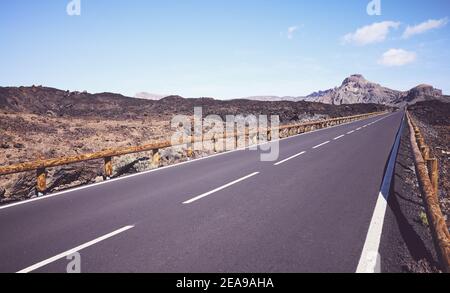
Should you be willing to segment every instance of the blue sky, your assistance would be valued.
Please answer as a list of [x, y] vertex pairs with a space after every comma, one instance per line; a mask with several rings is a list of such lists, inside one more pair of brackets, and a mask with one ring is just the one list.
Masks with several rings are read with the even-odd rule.
[[381, 0], [382, 16], [370, 16], [365, 9], [370, 0], [320, 1], [274, 0], [81, 0], [81, 16], [67, 16], [66, 7], [70, 0], [5, 0], [0, 2], [0, 86], [11, 86], [39, 84], [64, 89], [97, 92], [109, 91], [131, 95], [143, 91], [161, 94], [178, 94], [188, 97], [206, 96], [220, 98], [231, 98], [255, 95], [285, 95], [300, 96], [339, 85], [346, 76], [359, 72], [368, 79], [396, 89], [406, 90], [420, 83], [428, 83], [450, 94], [450, 23], [450, 0], [417, 1], [407, 0]]

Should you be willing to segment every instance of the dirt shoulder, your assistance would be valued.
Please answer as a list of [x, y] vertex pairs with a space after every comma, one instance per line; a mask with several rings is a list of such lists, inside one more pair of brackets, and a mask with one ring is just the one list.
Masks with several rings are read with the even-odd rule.
[[389, 197], [380, 247], [380, 251], [382, 266], [382, 271], [386, 273], [432, 273], [439, 272], [439, 266], [426, 216], [424, 202], [422, 198], [417, 179], [415, 169], [409, 138], [409, 127], [404, 127], [395, 169], [395, 174], [393, 180]]

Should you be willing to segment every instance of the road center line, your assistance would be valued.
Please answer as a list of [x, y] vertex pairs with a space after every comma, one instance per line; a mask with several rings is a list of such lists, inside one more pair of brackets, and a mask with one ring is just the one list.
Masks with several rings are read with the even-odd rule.
[[279, 162], [275, 163], [274, 166], [277, 166], [282, 164], [286, 162], [302, 155], [306, 153], [306, 151], [302, 151], [304, 152], [299, 153], [288, 158]]
[[133, 226], [127, 226], [110, 233], [79, 246], [67, 251], [50, 258], [17, 272], [22, 274], [29, 273], [56, 261], [71, 255], [84, 249], [94, 245], [95, 244], [113, 237], [117, 235], [133, 228], [135, 227]]
[[220, 191], [243, 181], [259, 174], [259, 172], [256, 172], [246, 176], [227, 184], [208, 192], [201, 195], [195, 197], [187, 201], [183, 202], [183, 204], [190, 204], [203, 198]]
[[315, 149], [316, 149], [329, 143], [330, 143], [330, 141], [326, 141], [328, 142], [325, 142], [314, 147], [312, 148]]
[[339, 139], [344, 137], [346, 135], [343, 135], [339, 136], [333, 139], [335, 140], [339, 140]]
[[359, 131], [363, 128], [360, 127], [355, 130], [358, 131]]
[[355, 132], [354, 130], [351, 131], [346, 134], [351, 134]]

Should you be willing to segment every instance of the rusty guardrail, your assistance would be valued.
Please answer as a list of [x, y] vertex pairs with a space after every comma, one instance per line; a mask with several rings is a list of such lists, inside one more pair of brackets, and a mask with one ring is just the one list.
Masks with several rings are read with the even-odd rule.
[[410, 138], [415, 163], [416, 173], [425, 203], [429, 223], [434, 242], [443, 270], [450, 274], [450, 237], [449, 230], [439, 204], [439, 175], [438, 160], [434, 157], [429, 147], [425, 142], [420, 130], [407, 111], [407, 117], [411, 135]]
[[[205, 142], [205, 137], [190, 137], [188, 143], [182, 142], [176, 145], [172, 145], [170, 141], [164, 141], [138, 146], [110, 149], [105, 150], [88, 154], [50, 159], [45, 159], [5, 166], [0, 166], [0, 175], [7, 175], [31, 171], [37, 171], [37, 193], [42, 194], [46, 193], [47, 186], [46, 169], [65, 165], [95, 160], [104, 159], [104, 178], [108, 179], [112, 176], [113, 172], [112, 158], [125, 155], [143, 152], [152, 151], [153, 153], [151, 160], [153, 165], [158, 167], [160, 163], [160, 158], [159, 151], [165, 148]], [[383, 114], [387, 112], [376, 112], [352, 116], [336, 118], [299, 124], [289, 125], [278, 127], [279, 132], [287, 130], [287, 136], [309, 132], [316, 129], [324, 128], [350, 122]], [[257, 136], [262, 134], [260, 129], [256, 131], [251, 132], [247, 130], [243, 133], [238, 133], [236, 130], [232, 136], [225, 134], [222, 136], [213, 136], [207, 139], [213, 144], [215, 153], [217, 151], [216, 144], [221, 139], [225, 139], [234, 138], [236, 149], [238, 146], [238, 141], [240, 137], [245, 136], [246, 142], [250, 140], [251, 135]], [[267, 141], [272, 141], [272, 129], [266, 129]], [[190, 157], [193, 153], [192, 149], [188, 149], [187, 156]]]

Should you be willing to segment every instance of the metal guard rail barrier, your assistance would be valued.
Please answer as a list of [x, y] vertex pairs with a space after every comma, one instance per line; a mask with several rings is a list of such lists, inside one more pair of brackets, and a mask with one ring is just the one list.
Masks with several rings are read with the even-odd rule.
[[[4, 166], [0, 166], [0, 175], [7, 175], [31, 171], [37, 171], [37, 191], [39, 195], [45, 194], [47, 188], [46, 179], [46, 168], [56, 167], [71, 164], [101, 159], [104, 159], [104, 178], [108, 179], [112, 176], [113, 172], [112, 158], [114, 157], [143, 152], [152, 151], [153, 155], [151, 160], [153, 165], [158, 167], [160, 162], [159, 150], [172, 147], [205, 142], [205, 137], [190, 137], [190, 143], [183, 142], [173, 146], [170, 141], [163, 141], [139, 146], [125, 147], [105, 150], [88, 154], [50, 159], [45, 159]], [[376, 112], [352, 116], [336, 118], [306, 123], [282, 126], [278, 127], [279, 132], [288, 130], [287, 136], [309, 132], [313, 130], [341, 124], [384, 114], [387, 112]], [[235, 131], [233, 137], [226, 134], [222, 136], [212, 136], [209, 140], [214, 146], [214, 151], [217, 152], [216, 143], [221, 139], [235, 138], [237, 148], [239, 138], [243, 136], [249, 137], [253, 135], [261, 134], [261, 130], [250, 132], [246, 129], [245, 133], [239, 133]], [[267, 130], [267, 140], [271, 142], [271, 129]], [[188, 157], [192, 156], [192, 150], [188, 150]]]
[[450, 236], [448, 228], [439, 203], [439, 173], [438, 160], [434, 157], [424, 139], [419, 128], [407, 111], [407, 117], [410, 130], [410, 138], [417, 176], [422, 195], [424, 200], [431, 232], [436, 250], [442, 267], [445, 272], [450, 273]]

